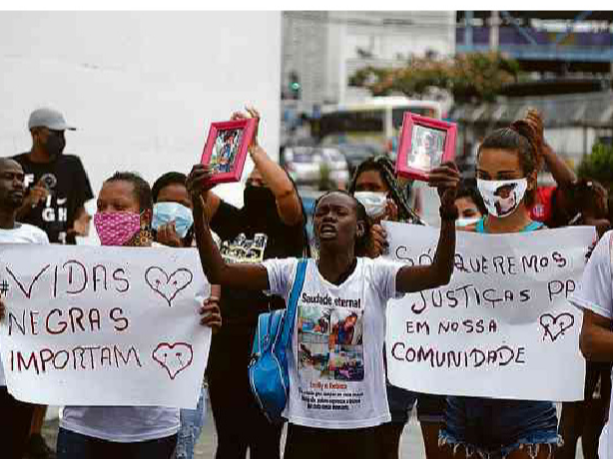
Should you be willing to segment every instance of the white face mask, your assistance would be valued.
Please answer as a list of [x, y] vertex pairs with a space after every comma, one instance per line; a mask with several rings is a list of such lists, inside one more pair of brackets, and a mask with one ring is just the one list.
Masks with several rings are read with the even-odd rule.
[[456, 221], [456, 227], [466, 227], [477, 223], [480, 219], [479, 217], [472, 217], [468, 218], [458, 218]]
[[386, 193], [380, 192], [371, 192], [364, 191], [360, 192], [355, 192], [354, 197], [365, 207], [368, 217], [372, 219], [380, 217], [386, 212], [387, 198]]
[[490, 215], [500, 218], [506, 217], [514, 213], [523, 199], [528, 186], [527, 178], [522, 179], [498, 181], [477, 179], [477, 185], [479, 192]]

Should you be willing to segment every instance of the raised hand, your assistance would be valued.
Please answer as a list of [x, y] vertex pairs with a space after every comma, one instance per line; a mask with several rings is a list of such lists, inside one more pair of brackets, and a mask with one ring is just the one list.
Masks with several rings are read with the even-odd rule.
[[383, 227], [379, 224], [375, 224], [371, 226], [369, 241], [368, 246], [368, 256], [371, 258], [376, 258], [385, 254], [386, 254], [389, 248], [389, 244], [387, 240], [387, 233]]
[[182, 242], [176, 231], [175, 221], [173, 221], [163, 225], [158, 228], [156, 236], [156, 241], [161, 244], [172, 247], [182, 247]]
[[461, 178], [460, 172], [454, 162], [444, 162], [441, 166], [434, 169], [430, 172], [428, 182], [431, 187], [436, 187], [441, 201], [441, 209], [452, 210], [455, 206], [455, 199]]
[[255, 119], [256, 121], [253, 138], [249, 150], [250, 152], [259, 146], [258, 140], [260, 116], [259, 112], [253, 107], [245, 107], [246, 112], [247, 110], [247, 115], [241, 112], [236, 112], [231, 115], [231, 120], [241, 120], [251, 118]]
[[202, 197], [215, 185], [210, 182], [213, 175], [210, 167], [201, 164], [197, 164], [193, 166], [191, 171], [188, 176], [186, 185], [187, 189], [191, 196], [194, 206], [200, 206], [204, 207], [206, 200]]
[[24, 206], [33, 208], [37, 206], [40, 202], [46, 200], [49, 194], [49, 191], [42, 180], [38, 180], [40, 181], [30, 189], [24, 200]]
[[542, 119], [539, 113], [535, 108], [530, 108], [526, 116], [525, 120], [534, 130], [539, 136], [539, 137], [543, 138], [544, 134], [544, 128]]

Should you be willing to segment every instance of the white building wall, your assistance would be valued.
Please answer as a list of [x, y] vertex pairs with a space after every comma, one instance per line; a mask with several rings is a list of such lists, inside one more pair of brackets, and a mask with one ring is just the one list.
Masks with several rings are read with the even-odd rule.
[[[231, 113], [247, 104], [256, 106], [262, 112], [261, 142], [271, 155], [277, 157], [279, 140], [280, 41], [280, 13], [276, 12], [77, 12], [1, 12], [0, 20], [0, 156], [8, 156], [29, 150], [31, 141], [27, 126], [28, 113], [40, 106], [54, 106], [80, 129], [67, 134], [67, 152], [81, 156], [96, 194], [104, 179], [117, 170], [137, 170], [151, 182], [163, 173], [172, 170], [187, 171], [199, 161], [210, 122], [229, 119]], [[237, 203], [243, 198], [237, 185], [222, 186], [222, 193]]]
[[327, 57], [327, 67], [326, 72], [327, 76], [326, 87], [326, 98], [325, 103], [336, 103], [343, 99], [345, 87], [343, 74], [345, 69], [343, 58], [344, 50], [343, 41], [346, 39], [348, 26], [341, 21], [335, 22], [329, 22]]
[[283, 90], [287, 92], [290, 79], [290, 73], [295, 72], [299, 75], [302, 92], [302, 101], [308, 104], [313, 104], [325, 97], [326, 69], [328, 34], [328, 29], [326, 19], [328, 13], [324, 11], [308, 11], [295, 15], [284, 13], [284, 18], [282, 22], [282, 80]]

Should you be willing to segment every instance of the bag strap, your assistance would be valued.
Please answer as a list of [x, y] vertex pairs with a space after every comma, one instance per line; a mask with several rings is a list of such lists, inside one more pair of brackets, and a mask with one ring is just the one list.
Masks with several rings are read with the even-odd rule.
[[522, 229], [521, 232], [528, 232], [535, 231], [540, 229], [545, 225], [541, 222], [537, 221], [532, 221], [532, 222]]
[[304, 284], [306, 272], [307, 264], [308, 263], [307, 259], [301, 259], [298, 263], [296, 271], [296, 275], [284, 316], [282, 333], [277, 344], [281, 346], [281, 348], [285, 348], [289, 343], [293, 328], [296, 314], [298, 300]]

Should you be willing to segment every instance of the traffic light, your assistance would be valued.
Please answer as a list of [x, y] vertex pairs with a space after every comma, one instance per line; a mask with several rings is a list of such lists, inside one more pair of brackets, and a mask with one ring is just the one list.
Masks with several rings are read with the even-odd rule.
[[294, 100], [299, 100], [301, 97], [301, 86], [297, 72], [290, 72], [289, 77], [289, 90], [290, 98]]

